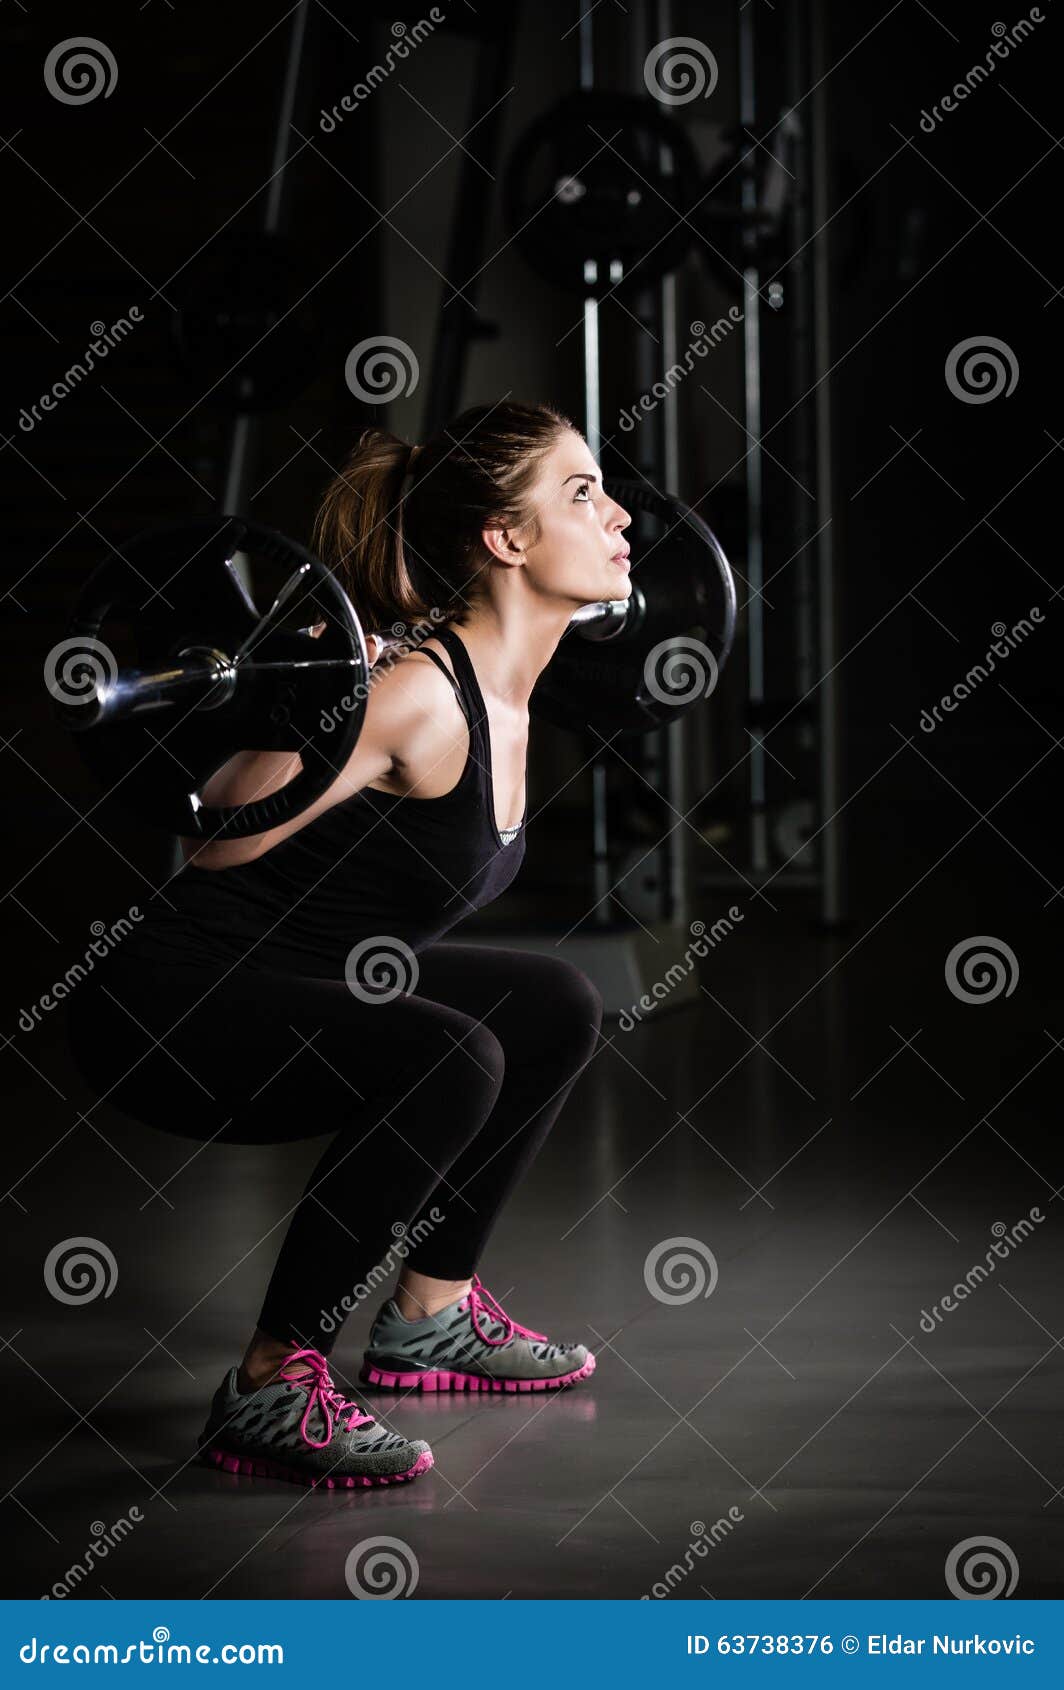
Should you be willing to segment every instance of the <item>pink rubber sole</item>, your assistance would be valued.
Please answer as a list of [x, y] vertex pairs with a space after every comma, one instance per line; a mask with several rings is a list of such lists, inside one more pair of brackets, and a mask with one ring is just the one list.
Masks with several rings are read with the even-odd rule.
[[300, 1484], [311, 1488], [338, 1489], [376, 1486], [409, 1482], [434, 1466], [434, 1457], [431, 1451], [422, 1453], [410, 1469], [402, 1473], [373, 1476], [336, 1476], [317, 1475], [286, 1466], [268, 1459], [255, 1457], [241, 1457], [220, 1448], [215, 1447], [204, 1450], [204, 1460], [230, 1473], [262, 1478], [270, 1478]]
[[596, 1361], [594, 1355], [590, 1355], [581, 1368], [562, 1376], [534, 1380], [495, 1378], [467, 1373], [441, 1370], [427, 1372], [395, 1372], [383, 1371], [368, 1363], [364, 1365], [359, 1376], [361, 1381], [381, 1389], [412, 1390], [430, 1393], [452, 1391], [520, 1393], [556, 1389], [589, 1377], [595, 1371]]

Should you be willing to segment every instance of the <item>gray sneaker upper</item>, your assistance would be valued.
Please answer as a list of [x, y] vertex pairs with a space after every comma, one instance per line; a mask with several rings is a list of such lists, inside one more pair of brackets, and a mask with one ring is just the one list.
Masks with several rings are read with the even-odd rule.
[[338, 1397], [325, 1370], [325, 1389], [319, 1388], [318, 1375], [277, 1380], [247, 1395], [236, 1391], [237, 1367], [232, 1367], [215, 1394], [199, 1445], [221, 1448], [238, 1455], [263, 1458], [322, 1474], [370, 1476], [406, 1472], [429, 1447], [425, 1440], [408, 1440], [384, 1427], [375, 1418], [349, 1428], [348, 1421], [366, 1411]]
[[512, 1324], [485, 1309], [483, 1287], [475, 1305], [476, 1328], [467, 1295], [430, 1316], [408, 1322], [400, 1314], [393, 1297], [380, 1307], [372, 1328], [366, 1361], [379, 1367], [390, 1362], [416, 1372], [440, 1370], [473, 1373], [486, 1377], [524, 1379], [551, 1378], [579, 1370], [590, 1355], [586, 1346], [526, 1337], [512, 1330]]

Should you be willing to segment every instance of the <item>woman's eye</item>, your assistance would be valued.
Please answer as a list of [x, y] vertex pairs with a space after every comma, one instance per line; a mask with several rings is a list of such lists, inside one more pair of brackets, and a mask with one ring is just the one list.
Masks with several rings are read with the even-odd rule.
[[590, 483], [583, 483], [578, 487], [574, 496], [574, 501], [580, 499], [582, 494], [588, 499], [590, 496]]

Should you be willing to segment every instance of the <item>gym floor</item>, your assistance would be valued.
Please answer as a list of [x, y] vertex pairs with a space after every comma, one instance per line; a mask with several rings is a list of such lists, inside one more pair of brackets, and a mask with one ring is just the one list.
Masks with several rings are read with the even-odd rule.
[[[1019, 1596], [1053, 1595], [1064, 1550], [1059, 1287], [1064, 1259], [1057, 1101], [1062, 1023], [1051, 944], [1052, 890], [998, 831], [956, 813], [922, 817], [908, 836], [894, 812], [864, 809], [854, 833], [868, 903], [845, 932], [820, 937], [793, 903], [743, 896], [744, 920], [702, 966], [699, 1001], [625, 1034], [613, 1022], [551, 1138], [493, 1236], [481, 1275], [519, 1321], [594, 1346], [599, 1366], [590, 1383], [547, 1397], [366, 1398], [396, 1428], [432, 1440], [435, 1470], [402, 1489], [339, 1494], [226, 1476], [197, 1465], [193, 1445], [220, 1374], [236, 1359], [272, 1260], [277, 1223], [321, 1147], [207, 1149], [140, 1129], [105, 1111], [76, 1125], [83, 1094], [43, 1026], [8, 1064], [16, 1148], [4, 1227], [19, 1275], [4, 1275], [3, 1353], [8, 1596], [346, 1597], [351, 1557], [372, 1555], [372, 1538], [417, 1597], [939, 1597], [950, 1553], [973, 1537], [999, 1539], [998, 1566], [1017, 1568]], [[46, 1291], [40, 1266], [52, 1240], [84, 1234], [106, 1241], [119, 1266], [111, 1295], [65, 1307]], [[947, 990], [943, 963], [957, 940], [991, 931], [1017, 958], [1012, 990], [968, 1003]], [[351, 1316], [333, 1356], [339, 1381], [354, 1387], [371, 1315], [390, 1284]], [[691, 1240], [709, 1279], [663, 1283], [650, 1259]], [[108, 1538], [86, 1577], [65, 1583], [68, 1570]], [[1037, 821], [1025, 818], [1022, 837], [1036, 861]], [[970, 1277], [1005, 1232], [992, 1272]], [[969, 1276], [970, 1295], [942, 1303]]]

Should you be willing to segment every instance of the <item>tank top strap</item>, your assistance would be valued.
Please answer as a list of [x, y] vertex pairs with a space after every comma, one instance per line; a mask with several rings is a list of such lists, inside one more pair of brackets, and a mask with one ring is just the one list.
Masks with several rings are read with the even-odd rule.
[[[443, 662], [439, 655], [423, 645], [420, 649], [421, 654], [432, 660], [450, 684], [455, 693], [468, 724], [471, 720], [471, 711], [464, 691], [459, 681]], [[444, 635], [449, 630], [443, 630]], [[447, 649], [451, 650], [449, 643]]]
[[441, 629], [436, 636], [451, 656], [455, 676], [465, 698], [467, 707], [467, 719], [480, 729], [486, 714], [486, 709], [474, 667], [465, 644], [452, 627], [448, 626]]

